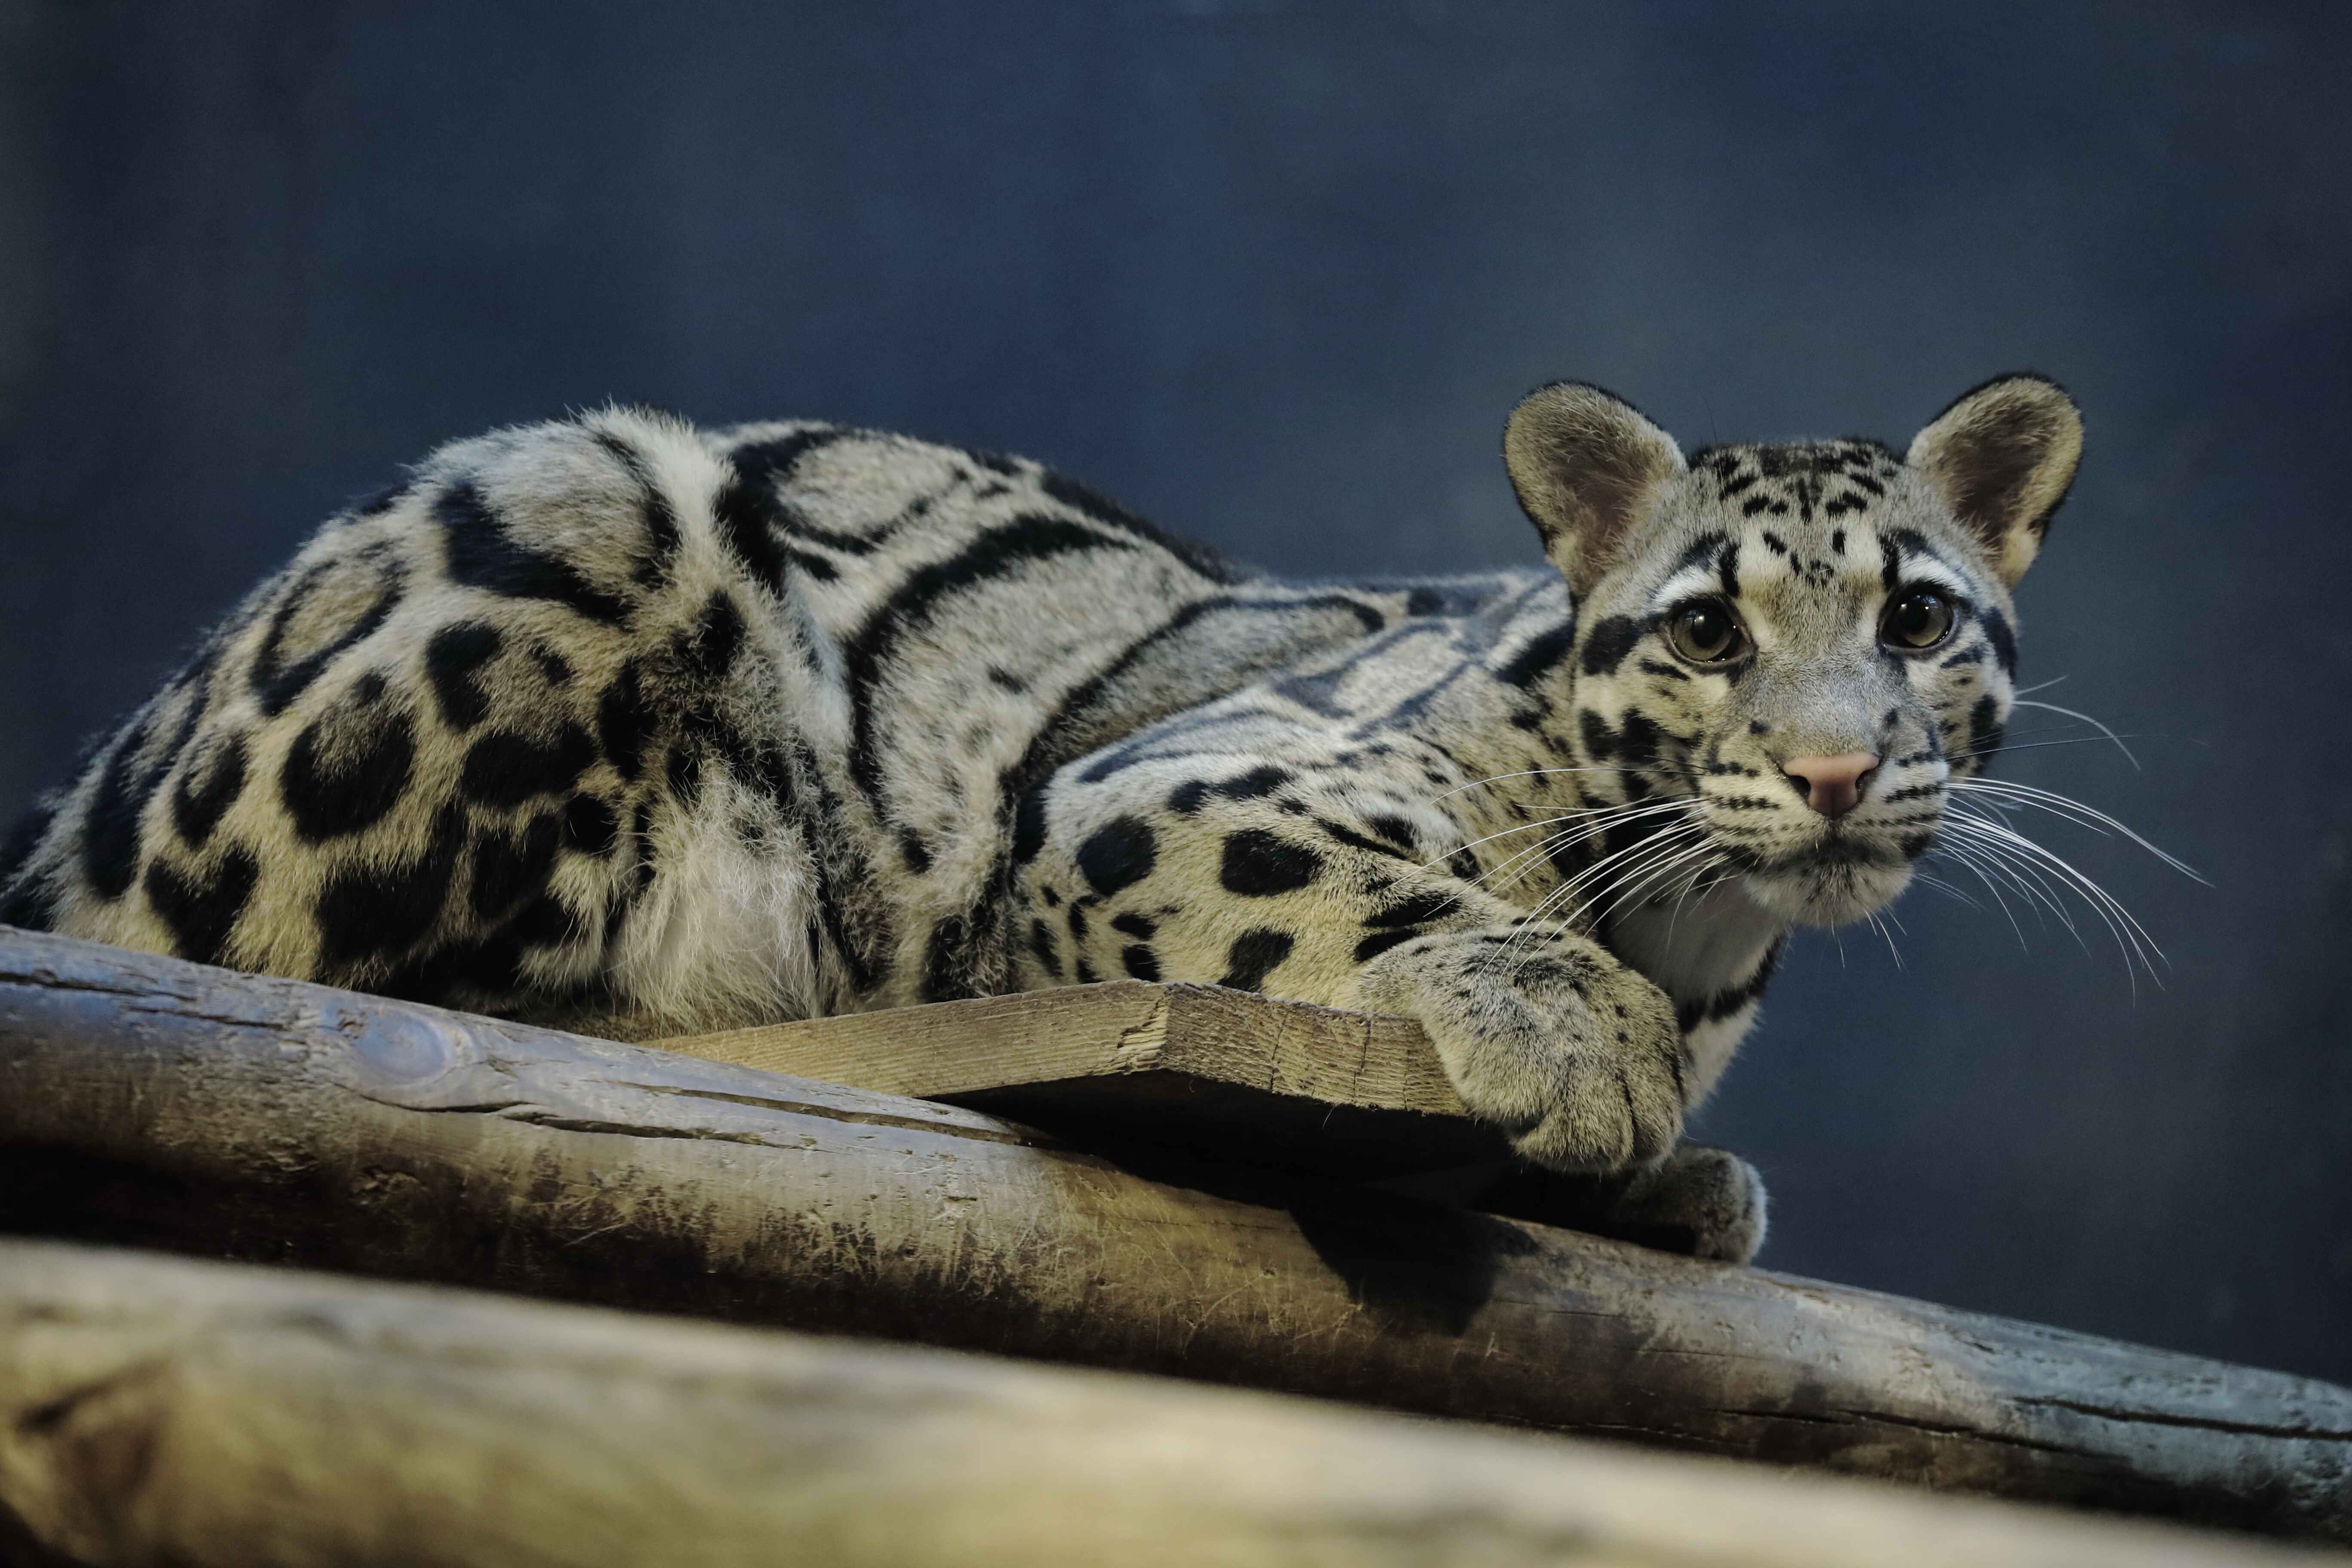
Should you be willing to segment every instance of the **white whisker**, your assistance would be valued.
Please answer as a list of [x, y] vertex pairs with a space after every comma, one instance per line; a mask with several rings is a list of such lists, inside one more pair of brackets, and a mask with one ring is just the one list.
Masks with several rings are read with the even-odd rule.
[[2054, 712], [2093, 726], [2123, 752], [2137, 772], [2142, 767], [2123, 739], [2103, 722], [2085, 713], [2052, 703], [2026, 700], [2021, 693], [2011, 700], [2013, 707], [2036, 709]]

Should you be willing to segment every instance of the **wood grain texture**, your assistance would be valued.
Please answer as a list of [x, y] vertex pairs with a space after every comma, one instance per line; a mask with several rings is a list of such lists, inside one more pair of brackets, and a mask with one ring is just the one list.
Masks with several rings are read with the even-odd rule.
[[1351, 1013], [1212, 986], [1122, 981], [645, 1042], [651, 1046], [713, 1060], [982, 1109], [1056, 1131], [1108, 1131], [1121, 1143], [1161, 1145], [1210, 1158], [1237, 1157], [1361, 1179], [1417, 1173], [1504, 1157], [1503, 1140], [1470, 1121], [1420, 1026], [1403, 1017]]
[[2352, 1538], [2352, 1390], [1718, 1264], [1333, 1184], [1197, 1170], [1160, 1182], [975, 1111], [53, 938], [0, 933], [0, 1229], [138, 1244], [759, 1323], [837, 1331], [1331, 1397], [1398, 1409], [1570, 1431], [2012, 1497], [2066, 1501], [2277, 1532]]
[[822, 1563], [832, 1568], [1054, 1568], [1065, 1564], [1534, 1564], [1703, 1568], [2246, 1568], [2346, 1559], [2199, 1532], [1814, 1479], [1584, 1442], [1366, 1415], [1310, 1403], [840, 1340], [719, 1328], [439, 1289], [61, 1246], [0, 1241], [0, 1558], [107, 1568], [536, 1568]]

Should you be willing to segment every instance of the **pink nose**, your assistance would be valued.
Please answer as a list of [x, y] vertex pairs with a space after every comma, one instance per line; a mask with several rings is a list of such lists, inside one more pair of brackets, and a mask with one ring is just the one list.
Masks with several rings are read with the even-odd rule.
[[1861, 791], [1881, 761], [1876, 754], [1857, 751], [1832, 755], [1793, 757], [1781, 764], [1784, 773], [1803, 784], [1811, 808], [1833, 819], [1853, 811], [1859, 803]]

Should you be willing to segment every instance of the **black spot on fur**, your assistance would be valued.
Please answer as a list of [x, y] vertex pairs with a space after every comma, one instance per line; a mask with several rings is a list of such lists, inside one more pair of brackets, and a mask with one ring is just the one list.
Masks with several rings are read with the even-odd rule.
[[257, 879], [258, 862], [249, 851], [238, 847], [226, 851], [209, 876], [186, 875], [161, 858], [149, 864], [143, 883], [150, 905], [171, 929], [177, 955], [194, 962], [213, 964], [222, 963], [235, 925], [249, 900]]
[[388, 867], [355, 860], [331, 879], [320, 894], [316, 910], [324, 978], [333, 979], [337, 969], [374, 958], [397, 955], [414, 947], [428, 934], [444, 908], [465, 836], [464, 811], [453, 803], [443, 809], [425, 849], [412, 860]]
[[1045, 790], [1041, 788], [1027, 793], [1021, 797], [1015, 808], [1012, 847], [1012, 864], [1015, 867], [1024, 867], [1033, 861], [1042, 849], [1046, 835]]
[[1150, 982], [1158, 982], [1162, 975], [1156, 955], [1150, 947], [1139, 944], [1125, 946], [1121, 952], [1122, 964], [1129, 975], [1134, 979]]
[[1156, 837], [1149, 825], [1138, 816], [1123, 816], [1105, 825], [1088, 837], [1076, 851], [1076, 862], [1097, 895], [1107, 898], [1148, 876], [1156, 863]]
[[414, 727], [407, 713], [396, 712], [384, 716], [362, 712], [365, 703], [340, 703], [301, 731], [289, 747], [280, 774], [280, 795], [299, 837], [313, 845], [362, 831], [385, 816], [406, 792], [415, 759]]
[[1663, 731], [1658, 726], [1640, 713], [1627, 713], [1621, 733], [1620, 747], [1622, 764], [1626, 767], [1640, 767], [1649, 765], [1657, 760]]
[[563, 809], [563, 839], [568, 847], [581, 854], [602, 859], [612, 853], [617, 842], [618, 822], [614, 807], [599, 795], [584, 792], [574, 795]]
[[627, 608], [618, 598], [596, 587], [569, 563], [528, 548], [513, 539], [475, 484], [462, 480], [449, 487], [435, 502], [435, 513], [442, 526], [447, 574], [457, 584], [509, 598], [543, 600], [562, 604], [586, 618], [614, 626], [626, 619]]
[[1418, 930], [1408, 928], [1378, 931], [1364, 938], [1354, 950], [1354, 961], [1360, 963], [1367, 962], [1379, 954], [1425, 933]]
[[232, 732], [182, 771], [171, 796], [173, 823], [183, 841], [194, 849], [202, 847], [243, 788], [247, 766], [245, 738]]
[[633, 579], [643, 586], [656, 586], [666, 578], [680, 545], [681, 534], [675, 512], [641, 455], [633, 446], [611, 433], [594, 432], [593, 440], [621, 463], [640, 489], [640, 520], [646, 534], [646, 547], [632, 571]]
[[933, 863], [931, 855], [919, 835], [909, 829], [900, 829], [898, 836], [898, 843], [902, 860], [910, 873], [919, 876], [927, 873]]
[[971, 952], [970, 929], [963, 915], [951, 915], [934, 922], [927, 945], [921, 996], [927, 1002], [962, 999], [975, 994], [970, 980]]
[[465, 623], [439, 629], [428, 642], [425, 657], [425, 671], [444, 721], [460, 734], [480, 723], [488, 714], [490, 701], [479, 680], [478, 672], [501, 649], [502, 637], [495, 627], [483, 623]]
[[1993, 648], [1996, 658], [2004, 673], [2014, 677], [2017, 666], [2017, 647], [2014, 634], [2005, 616], [1997, 609], [1987, 607], [1979, 612], [1979, 618]]
[[682, 633], [674, 644], [674, 651], [689, 674], [712, 684], [725, 677], [734, 663], [745, 634], [745, 622], [731, 596], [723, 589], [712, 593], [690, 635]]
[[596, 748], [585, 731], [567, 722], [547, 742], [509, 731], [492, 731], [469, 746], [461, 775], [461, 788], [468, 798], [494, 808], [511, 808], [535, 797], [565, 792], [595, 759]]
[[782, 556], [795, 568], [819, 582], [832, 582], [838, 578], [839, 571], [831, 561], [809, 552], [786, 546], [782, 552]]
[[1576, 623], [1573, 614], [1566, 620], [1535, 637], [1496, 673], [1498, 680], [1524, 689], [1551, 672], [1568, 657], [1575, 641]]
[[1986, 758], [2000, 748], [2004, 739], [2004, 726], [2001, 720], [2000, 701], [1993, 694], [1988, 693], [1978, 700], [1970, 712], [1969, 750], [1979, 758]]
[[1588, 675], [1612, 674], [1642, 639], [1644, 630], [1643, 623], [1632, 617], [1619, 616], [1609, 617], [1594, 625], [1586, 638], [1580, 660], [1583, 672]]
[[519, 838], [501, 834], [487, 835], [476, 843], [467, 899], [475, 917], [486, 922], [496, 921], [525, 898], [541, 892], [553, 868], [562, 836], [562, 822], [557, 814], [546, 813], [534, 817]]
[[1267, 976], [1290, 955], [1296, 942], [1291, 932], [1262, 928], [1245, 931], [1234, 941], [1228, 952], [1228, 971], [1217, 983], [1234, 989], [1255, 992], [1261, 990]]
[[579, 934], [580, 923], [573, 912], [550, 891], [531, 900], [505, 925], [504, 937], [520, 948], [567, 946]]
[[1196, 814], [1205, 803], [1212, 787], [1205, 780], [1187, 780], [1171, 791], [1167, 802], [1169, 809], [1179, 815], [1187, 816]]
[[1074, 978], [1078, 984], [1096, 984], [1099, 978], [1086, 958], [1080, 957], [1076, 960]]
[[[382, 626], [400, 600], [404, 587], [404, 571], [398, 562], [377, 549], [321, 563], [307, 570], [274, 611], [247, 677], [264, 717], [277, 717], [341, 655], [367, 638]], [[287, 640], [298, 633], [297, 623], [334, 578], [357, 572], [373, 574], [374, 595], [365, 609], [305, 655], [287, 661]], [[306, 626], [299, 629], [315, 637], [319, 628]]]
[[1296, 890], [1312, 883], [1322, 868], [1322, 857], [1311, 847], [1285, 839], [1263, 829], [1246, 829], [1227, 836], [1222, 851], [1221, 883], [1229, 891], [1246, 897], [1270, 896]]
[[1285, 768], [1268, 764], [1257, 767], [1215, 786], [1216, 793], [1229, 799], [1243, 800], [1265, 797], [1296, 776]]
[[569, 662], [558, 652], [546, 647], [533, 647], [530, 653], [547, 684], [555, 687], [567, 686], [573, 678], [573, 671]]
[[1041, 919], [1031, 921], [1030, 945], [1038, 961], [1051, 977], [1057, 981], [1062, 978], [1064, 971], [1053, 932], [1048, 923]]
[[1157, 926], [1153, 921], [1139, 913], [1128, 912], [1115, 917], [1110, 922], [1112, 929], [1142, 941], [1148, 941], [1156, 935]]
[[636, 665], [625, 665], [600, 698], [597, 713], [598, 736], [604, 756], [624, 781], [635, 782], [643, 771], [643, 753], [654, 729], [655, 719], [644, 698]]
[[1454, 893], [1437, 890], [1426, 890], [1412, 895], [1368, 917], [1364, 922], [1369, 927], [1393, 928], [1432, 921], [1457, 908], [1460, 900]]
[[1597, 712], [1586, 709], [1579, 713], [1580, 731], [1587, 754], [1596, 761], [1606, 761], [1614, 756], [1618, 744], [1618, 736]]
[[1403, 817], [1391, 815], [1374, 815], [1365, 818], [1365, 825], [1376, 834], [1408, 851], [1418, 851], [1419, 840], [1412, 824]]

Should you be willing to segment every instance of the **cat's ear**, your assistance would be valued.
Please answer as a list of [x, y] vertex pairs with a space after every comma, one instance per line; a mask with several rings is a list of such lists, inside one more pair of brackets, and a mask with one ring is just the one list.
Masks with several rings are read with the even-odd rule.
[[2082, 417], [2069, 395], [2053, 380], [2028, 372], [1997, 378], [1964, 394], [1916, 437], [1906, 458], [1976, 539], [2004, 584], [2013, 586], [2033, 562], [2051, 521], [2074, 479], [2083, 444]]
[[1580, 597], [1616, 563], [1627, 536], [1650, 514], [1664, 488], [1686, 470], [1684, 457], [1673, 438], [1622, 400], [1588, 384], [1563, 382], [1539, 387], [1520, 403], [1507, 423], [1503, 445], [1507, 470], [1519, 502], [1542, 536], [1546, 554]]

